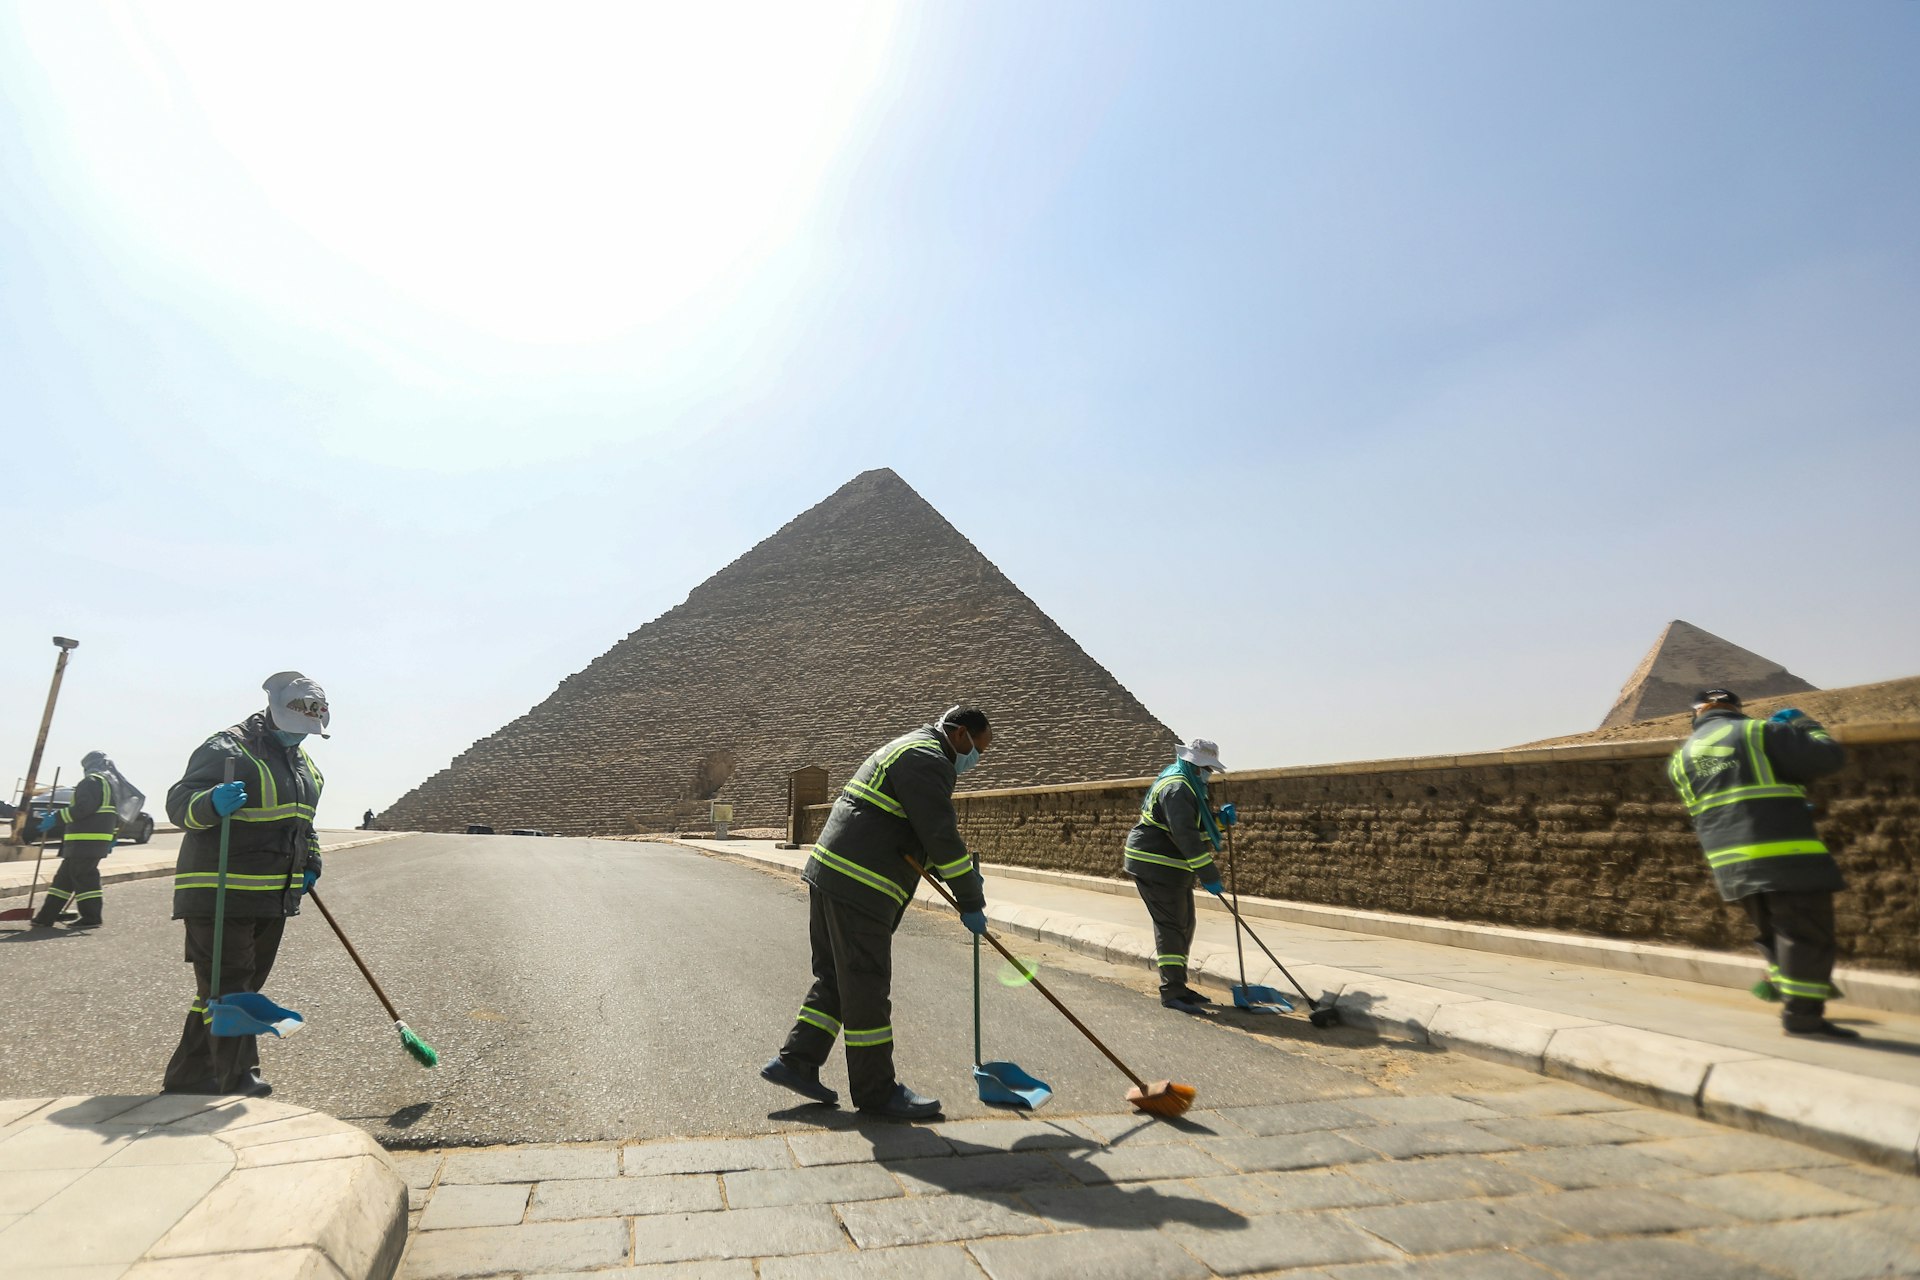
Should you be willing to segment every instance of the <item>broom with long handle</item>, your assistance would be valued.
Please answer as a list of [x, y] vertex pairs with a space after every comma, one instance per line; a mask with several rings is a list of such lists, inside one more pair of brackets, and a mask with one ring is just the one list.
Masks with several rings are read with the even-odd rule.
[[[0, 912], [0, 920], [31, 920], [33, 915], [33, 902], [44, 855], [51, 843], [51, 838], [45, 838], [40, 843], [25, 908], [15, 908]], [[49, 795], [50, 803], [58, 788], [60, 771], [56, 767]], [[22, 801], [31, 816], [31, 796]]]
[[438, 1062], [438, 1053], [414, 1032], [399, 1016], [393, 1004], [318, 894], [316, 889], [308, 889], [307, 894], [318, 908], [349, 955], [380, 1001], [398, 1033], [405, 1051], [424, 1067], [433, 1068]]
[[[981, 935], [1097, 1049], [1135, 1086], [1125, 1098], [1137, 1110], [1168, 1117], [1178, 1117], [1189, 1110], [1196, 1096], [1194, 1086], [1168, 1081], [1161, 1081], [1150, 1084], [1137, 1074], [1111, 1050], [1043, 984], [1035, 974], [990, 933]], [[958, 912], [959, 905], [947, 886], [930, 874], [911, 856], [903, 855], [908, 865], [931, 885]]]

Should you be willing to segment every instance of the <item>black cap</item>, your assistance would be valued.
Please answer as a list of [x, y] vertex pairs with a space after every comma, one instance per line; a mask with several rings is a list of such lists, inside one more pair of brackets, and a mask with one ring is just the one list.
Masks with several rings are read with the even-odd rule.
[[1727, 704], [1738, 707], [1742, 704], [1742, 700], [1735, 692], [1722, 688], [1712, 688], [1697, 692], [1694, 696], [1693, 702], [1695, 706], [1714, 704]]

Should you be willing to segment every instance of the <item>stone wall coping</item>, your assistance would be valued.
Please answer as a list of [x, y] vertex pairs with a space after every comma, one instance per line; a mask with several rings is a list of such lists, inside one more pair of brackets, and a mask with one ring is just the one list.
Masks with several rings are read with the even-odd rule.
[[17, 1184], [43, 1184], [49, 1193], [0, 1230], [0, 1254], [25, 1274], [51, 1274], [68, 1267], [91, 1276], [152, 1280], [190, 1274], [201, 1280], [306, 1280], [323, 1274], [354, 1280], [390, 1280], [406, 1243], [407, 1186], [390, 1158], [365, 1131], [332, 1117], [290, 1104], [231, 1096], [161, 1094], [0, 1100], [0, 1177], [15, 1175]]
[[[1353, 761], [1228, 772], [1219, 781], [1228, 785], [1275, 780], [1374, 773], [1396, 773], [1505, 765], [1525, 765], [1664, 758], [1677, 748], [1683, 737], [1507, 749], [1471, 753]], [[1153, 780], [1151, 775], [1143, 777], [955, 792], [955, 804], [1022, 796], [1143, 788]], [[1835, 726], [1831, 733], [1840, 742], [1851, 745], [1920, 741], [1920, 721], [1891, 721]]]

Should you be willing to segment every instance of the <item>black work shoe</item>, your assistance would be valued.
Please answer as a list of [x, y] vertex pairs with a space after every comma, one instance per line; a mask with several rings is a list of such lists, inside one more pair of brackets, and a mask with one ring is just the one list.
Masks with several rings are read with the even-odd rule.
[[1787, 1025], [1783, 1027], [1785, 1034], [1799, 1036], [1818, 1036], [1843, 1040], [1859, 1040], [1862, 1034], [1856, 1030], [1822, 1019], [1817, 1025], [1802, 1027]]
[[865, 1106], [858, 1108], [862, 1113], [903, 1120], [923, 1120], [938, 1117], [941, 1113], [941, 1104], [939, 1100], [921, 1096], [906, 1086], [897, 1083], [892, 1093], [884, 1103], [874, 1106]]
[[1204, 1006], [1213, 1005], [1213, 1001], [1202, 993], [1190, 987], [1184, 987], [1177, 993], [1178, 998], [1188, 1003]]
[[69, 929], [88, 929], [102, 927], [104, 920], [96, 919], [89, 919], [81, 917], [66, 922]]
[[272, 1086], [262, 1077], [258, 1067], [252, 1069], [237, 1082], [231, 1093], [240, 1096], [259, 1098], [265, 1098], [273, 1092]]
[[57, 920], [44, 919], [36, 916], [30, 920], [30, 927], [37, 929], [50, 929], [56, 926]]
[[838, 1098], [837, 1092], [821, 1083], [818, 1077], [818, 1070], [793, 1067], [777, 1057], [761, 1068], [760, 1075], [764, 1080], [800, 1094], [815, 1102], [827, 1105], [837, 1105]]
[[1169, 994], [1162, 996], [1161, 1003], [1163, 1007], [1194, 1015], [1203, 1015], [1209, 1006], [1204, 1000], [1197, 1002], [1180, 995]]

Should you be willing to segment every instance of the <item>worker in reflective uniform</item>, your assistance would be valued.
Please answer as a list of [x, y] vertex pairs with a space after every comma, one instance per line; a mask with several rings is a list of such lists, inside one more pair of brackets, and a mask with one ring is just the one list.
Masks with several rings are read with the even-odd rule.
[[1223, 771], [1216, 743], [1198, 738], [1176, 749], [1176, 760], [1156, 777], [1145, 795], [1137, 822], [1125, 840], [1123, 869], [1133, 879], [1152, 922], [1162, 1005], [1186, 1013], [1203, 1013], [1212, 1001], [1188, 984], [1189, 956], [1196, 926], [1193, 892], [1196, 880], [1209, 892], [1219, 896], [1223, 889], [1213, 855], [1221, 846], [1220, 826], [1207, 801], [1208, 776]]
[[890, 994], [892, 937], [920, 878], [906, 860], [909, 856], [952, 888], [967, 928], [977, 935], [986, 929], [982, 878], [958, 831], [952, 796], [957, 778], [973, 766], [992, 743], [992, 730], [983, 711], [956, 705], [935, 722], [895, 739], [868, 757], [839, 795], [803, 873], [808, 886], [813, 982], [782, 1049], [761, 1071], [762, 1078], [822, 1103], [836, 1103], [839, 1095], [820, 1081], [819, 1072], [837, 1039], [844, 1038], [851, 1098], [860, 1111], [900, 1119], [924, 1119], [939, 1115], [941, 1103], [901, 1085], [895, 1078]]
[[[312, 820], [325, 781], [301, 743], [310, 733], [325, 736], [331, 713], [324, 690], [298, 672], [279, 672], [264, 682], [269, 707], [207, 739], [192, 755], [184, 776], [169, 789], [166, 811], [184, 831], [174, 882], [173, 917], [185, 923], [185, 959], [193, 966], [197, 988], [180, 1041], [166, 1068], [163, 1087], [169, 1092], [267, 1096], [272, 1088], [261, 1076], [256, 1042], [253, 1036], [213, 1037], [207, 1003], [212, 992], [213, 942], [220, 825], [231, 819], [220, 993], [259, 992], [272, 969], [288, 917], [299, 914], [301, 898], [321, 875], [321, 858]], [[234, 781], [223, 781], [231, 762]]]
[[115, 791], [117, 771], [106, 754], [94, 750], [82, 758], [83, 778], [73, 789], [67, 805], [44, 815], [41, 821], [42, 838], [60, 840], [60, 864], [32, 924], [51, 928], [69, 904], [79, 913], [71, 928], [97, 928], [103, 924], [103, 894], [99, 861], [112, 852], [119, 823]]
[[1769, 960], [1768, 979], [1754, 988], [1763, 998], [1784, 998], [1783, 1025], [1785, 1033], [1857, 1040], [1859, 1033], [1826, 1020], [1825, 1003], [1839, 994], [1830, 982], [1837, 954], [1832, 894], [1845, 886], [1837, 864], [1816, 832], [1804, 785], [1843, 767], [1846, 753], [1817, 722], [1796, 709], [1784, 708], [1762, 723], [1745, 716], [1738, 695], [1717, 687], [1695, 695], [1693, 733], [1669, 761], [1668, 774], [1694, 824], [1723, 901], [1739, 901], [1754, 926], [1756, 943]]

